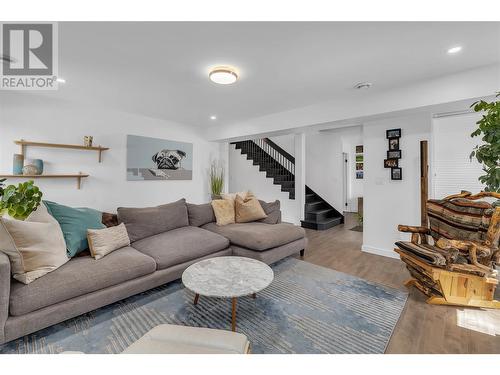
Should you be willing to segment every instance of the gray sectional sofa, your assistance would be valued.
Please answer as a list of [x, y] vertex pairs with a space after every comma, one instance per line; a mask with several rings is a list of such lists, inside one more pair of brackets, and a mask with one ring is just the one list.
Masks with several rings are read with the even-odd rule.
[[236, 255], [258, 259], [269, 264], [295, 253], [303, 253], [307, 244], [304, 229], [291, 224], [281, 223], [281, 214], [278, 201], [271, 203], [260, 202], [269, 217], [258, 222], [230, 225], [222, 227], [216, 225], [213, 211], [210, 204], [196, 205], [181, 200], [167, 205], [148, 208], [119, 208], [116, 219], [109, 222], [125, 223], [131, 242], [131, 246], [116, 250], [98, 261], [87, 255], [75, 257], [58, 269], [26, 285], [12, 279], [8, 257], [0, 251], [0, 344], [20, 337], [133, 295], [178, 279], [188, 266], [202, 259], [219, 256]]

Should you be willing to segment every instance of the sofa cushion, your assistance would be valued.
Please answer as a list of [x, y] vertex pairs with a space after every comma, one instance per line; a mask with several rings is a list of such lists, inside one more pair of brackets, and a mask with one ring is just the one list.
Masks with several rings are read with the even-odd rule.
[[259, 220], [259, 222], [270, 224], [276, 224], [281, 222], [281, 218], [280, 201], [278, 200], [273, 201], [275, 202], [267, 202], [260, 200], [258, 200], [267, 216], [266, 218]]
[[267, 218], [267, 216], [257, 198], [251, 196], [244, 199], [239, 196], [235, 197], [235, 221], [238, 223], [245, 223], [259, 220]]
[[27, 285], [13, 281], [11, 289], [10, 302], [10, 315], [21, 315], [79, 296], [112, 286], [152, 273], [156, 270], [156, 264], [152, 258], [130, 247], [124, 247], [99, 260], [95, 260], [89, 256], [74, 258], [59, 268]]
[[218, 200], [212, 200], [211, 204], [216, 218], [216, 224], [222, 226], [230, 224], [235, 223], [235, 213], [234, 204], [235, 206], [234, 200], [224, 199], [220, 199]]
[[189, 220], [189, 225], [199, 227], [205, 224], [216, 221], [214, 211], [210, 203], [202, 204], [195, 204], [187, 203], [188, 214]]
[[49, 214], [45, 205], [41, 203], [37, 209], [30, 214], [27, 219], [23, 221], [5, 218], [0, 217], [0, 252], [4, 252], [9, 258], [13, 277], [24, 284], [28, 284], [54, 270], [64, 264], [69, 260], [66, 252], [66, 245], [62, 231], [58, 222]]
[[87, 249], [88, 250], [87, 229], [101, 229], [106, 227], [102, 222], [102, 212], [89, 208], [75, 208], [48, 201], [44, 201], [44, 203], [50, 213], [59, 223], [63, 233], [66, 244], [67, 252], [69, 257], [73, 257], [77, 254]]
[[268, 224], [257, 222], [251, 223], [239, 223], [223, 226], [219, 226], [214, 223], [205, 224], [202, 228], [219, 234], [229, 239], [231, 243], [239, 246], [258, 251], [262, 251], [286, 244], [305, 237], [305, 232], [303, 228], [288, 223]]
[[156, 261], [157, 265], [157, 269], [163, 269], [220, 251], [229, 247], [229, 240], [215, 233], [196, 227], [188, 226], [159, 234], [134, 242], [132, 246], [141, 252], [148, 255]]
[[122, 207], [118, 208], [118, 221], [125, 224], [129, 235], [130, 241], [132, 242], [167, 231], [189, 225], [187, 209], [185, 199], [180, 200], [169, 204], [161, 205], [156, 207], [136, 208], [128, 208]]
[[100, 259], [112, 252], [131, 245], [125, 225], [122, 223], [116, 226], [103, 229], [89, 229], [87, 232], [90, 254], [96, 259]]

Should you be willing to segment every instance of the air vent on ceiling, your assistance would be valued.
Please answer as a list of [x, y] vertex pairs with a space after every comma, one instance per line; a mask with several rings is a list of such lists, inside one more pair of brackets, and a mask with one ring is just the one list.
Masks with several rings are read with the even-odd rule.
[[356, 89], [369, 89], [372, 85], [372, 83], [368, 82], [362, 82], [357, 84], [353, 87]]

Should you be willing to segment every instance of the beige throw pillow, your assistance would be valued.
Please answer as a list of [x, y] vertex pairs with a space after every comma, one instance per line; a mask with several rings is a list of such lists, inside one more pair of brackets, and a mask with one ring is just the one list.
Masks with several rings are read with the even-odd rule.
[[243, 223], [250, 222], [266, 218], [267, 216], [260, 203], [257, 198], [253, 197], [243, 199], [238, 195], [235, 200], [235, 221], [238, 223]]
[[234, 201], [229, 199], [221, 199], [217, 200], [213, 200], [211, 203], [216, 219], [216, 224], [220, 226], [226, 225], [230, 224], [235, 223], [235, 214]]
[[123, 223], [116, 226], [102, 229], [87, 229], [87, 237], [91, 254], [96, 260], [102, 258], [113, 251], [130, 245], [130, 241], [125, 224]]
[[4, 217], [0, 219], [0, 251], [4, 252], [9, 258], [11, 265], [11, 273], [15, 279], [25, 284], [29, 284], [36, 279], [58, 268], [69, 260], [66, 250], [66, 244], [59, 224], [48, 212], [44, 204], [42, 204], [24, 221], [11, 219]]
[[250, 196], [254, 196], [253, 195], [250, 191], [241, 191], [243, 192], [231, 193], [226, 193], [222, 194], [222, 198], [224, 199], [231, 200], [235, 200], [237, 196], [242, 197], [240, 198], [245, 199]]

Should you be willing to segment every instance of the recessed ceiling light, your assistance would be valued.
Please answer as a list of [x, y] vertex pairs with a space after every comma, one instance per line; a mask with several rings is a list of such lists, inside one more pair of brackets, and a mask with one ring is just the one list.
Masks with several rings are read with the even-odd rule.
[[368, 82], [362, 82], [357, 84], [353, 87], [356, 89], [369, 89], [372, 85], [372, 83]]
[[238, 75], [235, 69], [231, 67], [225, 66], [219, 66], [212, 69], [209, 74], [209, 77], [212, 82], [225, 85], [234, 83], [238, 80]]
[[455, 54], [461, 51], [462, 49], [462, 47], [460, 46], [454, 46], [456, 47], [449, 48], [447, 51], [448, 54]]
[[62, 78], [59, 78], [59, 77], [55, 80], [59, 83], [66, 83], [66, 80]]
[[211, 120], [215, 120], [218, 118], [214, 115], [213, 115], [211, 116], [210, 117]]

